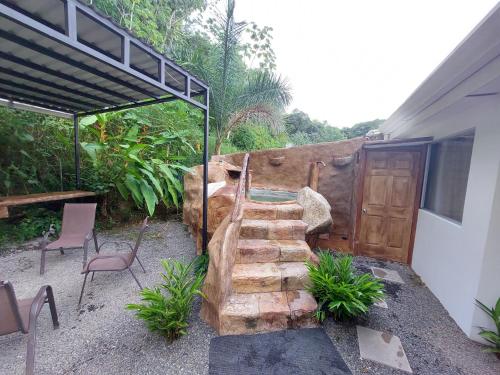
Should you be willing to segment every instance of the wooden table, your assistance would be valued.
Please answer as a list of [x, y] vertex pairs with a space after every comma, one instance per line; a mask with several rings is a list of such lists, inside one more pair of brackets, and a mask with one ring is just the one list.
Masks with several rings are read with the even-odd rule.
[[93, 192], [76, 190], [72, 191], [55, 192], [32, 194], [12, 196], [8, 196], [0, 197], [0, 218], [9, 218], [9, 213], [8, 208], [12, 206], [16, 206], [40, 203], [54, 201], [65, 200], [84, 197], [94, 196], [97, 194]]

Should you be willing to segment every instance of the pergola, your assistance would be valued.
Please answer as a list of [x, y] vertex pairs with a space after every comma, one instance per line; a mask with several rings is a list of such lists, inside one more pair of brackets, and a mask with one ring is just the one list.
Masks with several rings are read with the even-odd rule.
[[207, 209], [209, 102], [209, 88], [207, 84], [173, 62], [85, 3], [75, 0], [0, 0], [0, 104], [71, 118], [74, 122], [74, 150], [76, 185], [80, 187], [79, 117], [99, 113], [115, 111], [176, 100], [182, 100], [202, 110], [204, 114], [203, 187], [203, 250], [207, 248]]

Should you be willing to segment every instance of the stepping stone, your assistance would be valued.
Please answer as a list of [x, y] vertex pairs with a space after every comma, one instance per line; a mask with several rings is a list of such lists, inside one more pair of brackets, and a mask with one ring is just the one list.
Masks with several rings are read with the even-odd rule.
[[409, 363], [399, 338], [389, 333], [377, 331], [372, 329], [360, 326], [357, 326], [358, 341], [361, 359], [369, 360], [394, 368], [402, 370], [407, 372], [412, 373]]
[[386, 301], [384, 300], [380, 300], [374, 303], [374, 305], [378, 307], [388, 309], [388, 306]]
[[405, 283], [397, 271], [381, 268], [375, 267], [371, 267], [371, 270], [373, 274], [376, 278], [382, 279], [387, 281], [392, 282], [403, 284]]

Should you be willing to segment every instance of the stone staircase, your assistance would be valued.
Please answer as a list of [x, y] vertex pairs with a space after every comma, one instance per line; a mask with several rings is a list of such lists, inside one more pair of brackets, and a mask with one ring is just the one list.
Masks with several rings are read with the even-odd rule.
[[303, 208], [297, 203], [259, 203], [251, 201], [243, 204], [243, 216], [232, 275], [232, 294], [222, 308], [220, 318], [220, 334], [240, 334], [262, 332], [291, 328], [310, 327], [317, 325], [313, 316], [317, 306], [315, 300], [305, 289], [305, 285], [308, 281], [308, 273], [304, 263], [314, 255], [305, 241], [305, 232], [307, 225], [301, 220]]

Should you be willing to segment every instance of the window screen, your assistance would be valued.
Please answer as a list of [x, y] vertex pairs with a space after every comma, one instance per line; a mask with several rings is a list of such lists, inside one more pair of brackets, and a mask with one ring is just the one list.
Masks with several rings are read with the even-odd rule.
[[473, 144], [474, 140], [474, 133], [471, 133], [447, 139], [431, 145], [429, 162], [428, 166], [427, 183], [425, 192], [424, 207], [430, 211], [458, 222], [462, 221], [463, 212]]

